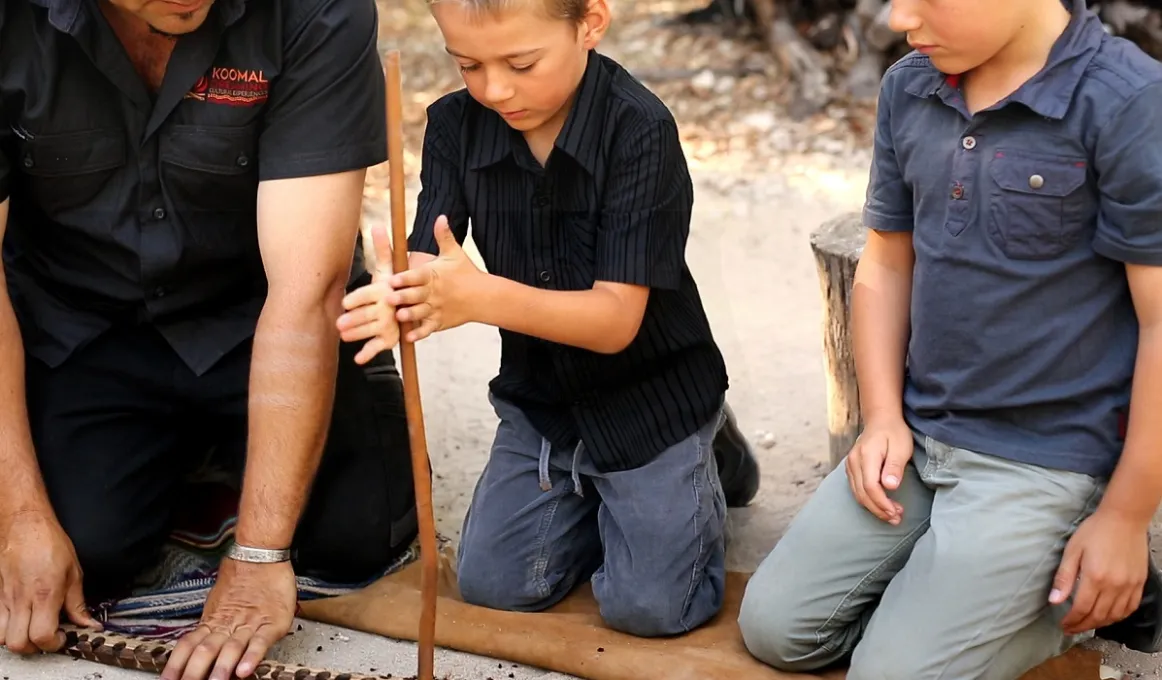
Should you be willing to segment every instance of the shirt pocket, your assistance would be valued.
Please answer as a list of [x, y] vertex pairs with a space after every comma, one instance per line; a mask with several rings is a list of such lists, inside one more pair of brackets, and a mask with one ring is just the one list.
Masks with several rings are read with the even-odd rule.
[[29, 199], [51, 220], [66, 221], [72, 213], [82, 212], [97, 213], [115, 209], [115, 201], [104, 202], [99, 198], [102, 191], [126, 161], [126, 147], [124, 131], [111, 129], [97, 129], [67, 133], [22, 136], [19, 149], [18, 167], [26, 179]]
[[159, 150], [164, 190], [175, 208], [184, 213], [183, 217], [201, 215], [219, 217], [231, 214], [250, 217], [256, 210], [258, 182], [256, 124], [239, 127], [192, 125], [173, 125], [162, 134]]
[[1093, 198], [1085, 186], [1087, 179], [1086, 159], [1034, 153], [1021, 150], [1003, 150], [997, 152], [988, 166], [993, 185], [989, 211], [989, 232], [1000, 248], [1009, 258], [1021, 260], [1041, 260], [1059, 257], [1075, 246], [1085, 232], [1092, 209]]

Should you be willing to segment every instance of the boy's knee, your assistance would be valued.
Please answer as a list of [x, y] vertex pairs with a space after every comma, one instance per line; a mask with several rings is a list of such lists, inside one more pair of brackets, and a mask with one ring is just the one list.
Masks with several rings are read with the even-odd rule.
[[536, 578], [517, 560], [493, 553], [481, 554], [478, 550], [462, 554], [458, 568], [458, 582], [461, 598], [466, 603], [491, 609], [507, 611], [540, 611], [554, 605], [561, 597], [538, 584]]
[[890, 649], [859, 650], [853, 656], [851, 665], [846, 675], [846, 680], [897, 680], [901, 678], [920, 679], [936, 677], [931, 671], [933, 665], [902, 646]]
[[741, 605], [738, 622], [745, 647], [752, 656], [775, 669], [788, 672], [803, 672], [815, 670], [824, 665], [821, 659], [822, 646], [817, 633], [809, 624], [796, 618], [796, 612], [802, 611], [802, 607], [780, 596], [776, 590], [764, 587], [763, 582], [753, 580], [748, 583]]
[[716, 615], [721, 608], [723, 599], [723, 583], [708, 576], [691, 594], [690, 583], [666, 587], [659, 583], [643, 583], [625, 579], [605, 579], [600, 588], [594, 588], [602, 618], [609, 627], [637, 637], [649, 638], [679, 635], [695, 629]]

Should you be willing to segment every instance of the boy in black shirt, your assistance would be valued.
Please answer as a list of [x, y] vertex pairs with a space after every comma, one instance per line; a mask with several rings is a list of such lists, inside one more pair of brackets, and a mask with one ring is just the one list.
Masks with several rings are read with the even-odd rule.
[[[445, 96], [429, 107], [410, 270], [353, 292], [339, 324], [347, 341], [371, 338], [359, 362], [393, 345], [398, 331], [378, 332], [386, 309], [398, 309], [397, 320], [415, 322], [411, 341], [472, 321], [500, 328], [503, 358], [489, 395], [501, 422], [463, 527], [459, 557], [459, 584], [465, 601], [493, 608], [532, 611], [555, 605], [582, 579], [590, 578], [604, 618], [610, 626], [640, 636], [675, 635], [699, 626], [718, 612], [723, 598], [726, 506], [746, 503], [758, 488], [757, 466], [737, 428], [725, 428], [727, 372], [684, 257], [694, 194], [674, 120], [662, 102], [613, 61], [593, 51], [610, 21], [605, 0], [449, 0], [431, 5], [450, 54], [459, 62], [467, 88]], [[481, 272], [461, 249], [470, 222], [488, 272]], [[732, 469], [731, 499], [724, 494], [719, 465]]]

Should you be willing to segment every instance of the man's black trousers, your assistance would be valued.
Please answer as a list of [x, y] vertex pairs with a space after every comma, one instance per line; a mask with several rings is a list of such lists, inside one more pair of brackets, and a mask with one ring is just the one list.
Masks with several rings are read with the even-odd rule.
[[[190, 371], [157, 331], [147, 325], [114, 328], [53, 369], [31, 357], [27, 361], [27, 391], [30, 422], [39, 463], [55, 511], [78, 552], [89, 602], [124, 593], [140, 570], [151, 566], [170, 531], [177, 487], [212, 447], [241, 476], [246, 448], [250, 342], [238, 347], [200, 377]], [[402, 385], [390, 351], [362, 368], [352, 360], [360, 344], [341, 344], [334, 413], [324, 454], [292, 546], [296, 573], [343, 582], [356, 582], [372, 576], [408, 547], [416, 533], [413, 486]]]

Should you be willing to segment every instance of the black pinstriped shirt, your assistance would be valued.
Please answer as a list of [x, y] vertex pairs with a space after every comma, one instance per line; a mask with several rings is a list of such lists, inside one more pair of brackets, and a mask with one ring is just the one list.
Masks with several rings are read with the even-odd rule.
[[471, 221], [473, 239], [489, 272], [527, 285], [552, 290], [587, 290], [598, 280], [650, 286], [651, 290], [640, 332], [621, 353], [606, 355], [503, 330], [500, 372], [489, 384], [493, 393], [520, 406], [544, 437], [561, 446], [574, 446], [580, 437], [597, 467], [607, 472], [641, 466], [709, 422], [721, 405], [728, 382], [723, 358], [714, 340], [696, 286], [684, 259], [694, 192], [672, 115], [660, 100], [611, 59], [592, 52], [573, 107], [545, 167], [538, 163], [520, 134], [462, 90], [444, 96], [429, 107], [416, 222], [408, 243], [412, 251], [438, 253], [432, 227], [437, 216], [445, 213], [458, 240], [464, 242]]

